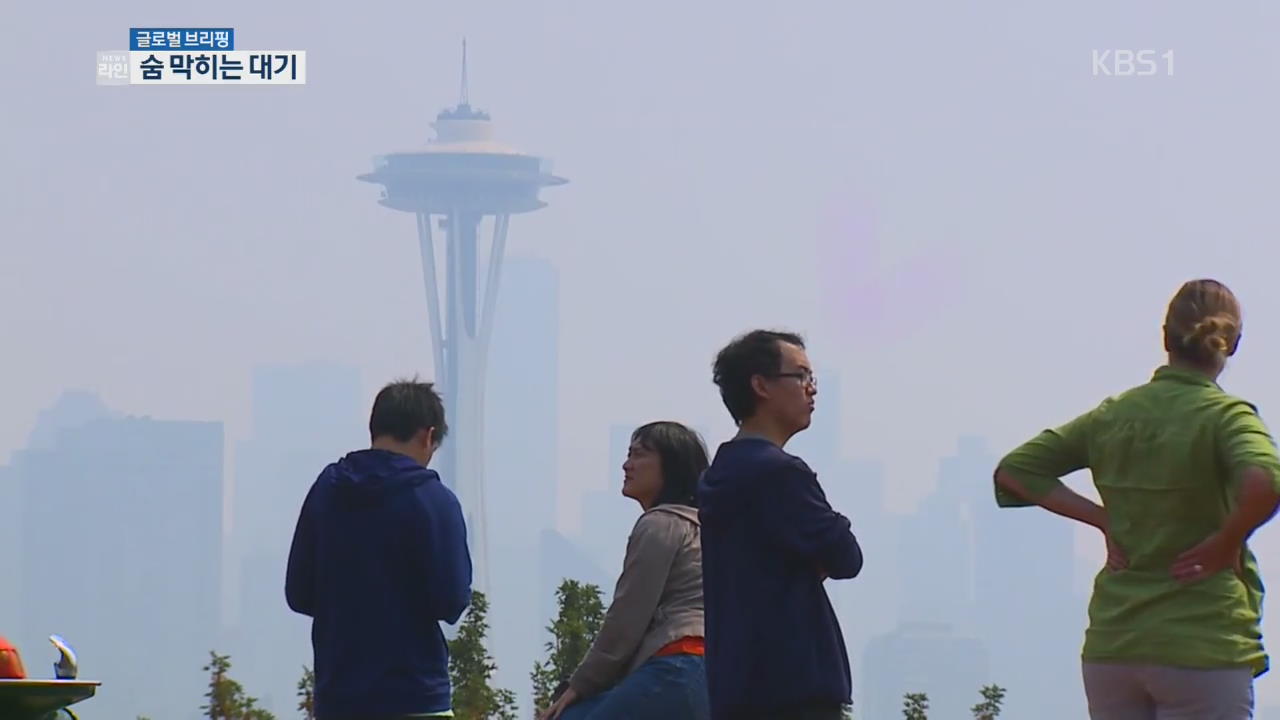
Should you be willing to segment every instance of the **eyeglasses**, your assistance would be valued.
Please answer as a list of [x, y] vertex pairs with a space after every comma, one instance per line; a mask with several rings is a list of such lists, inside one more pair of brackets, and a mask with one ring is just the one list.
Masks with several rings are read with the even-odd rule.
[[802, 385], [807, 385], [816, 390], [818, 385], [818, 381], [816, 376], [812, 371], [801, 371], [785, 373], [776, 373], [771, 377], [782, 378], [794, 378], [800, 380]]

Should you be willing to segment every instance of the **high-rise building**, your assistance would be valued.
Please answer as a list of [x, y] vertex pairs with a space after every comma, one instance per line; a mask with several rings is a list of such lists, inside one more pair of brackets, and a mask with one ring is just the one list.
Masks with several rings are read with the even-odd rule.
[[17, 475], [10, 466], [0, 466], [0, 578], [7, 578], [6, 582], [0, 583], [0, 637], [15, 632], [20, 626], [21, 574], [22, 570], [21, 493]]
[[[1086, 714], [1079, 679], [1079, 649], [1083, 634], [1084, 603], [1074, 591], [1075, 564], [1071, 523], [1034, 508], [1000, 510], [995, 504], [991, 477], [997, 460], [979, 437], [960, 437], [956, 454], [941, 460], [937, 489], [911, 514], [901, 519], [898, 535], [898, 618], [905, 624], [952, 628], [955, 635], [980, 638], [990, 681], [1009, 689], [1004, 708], [1010, 716], [1033, 716], [1047, 720], [1066, 720]], [[863, 671], [866, 693], [882, 693], [869, 647]], [[939, 641], [936, 633], [917, 633], [912, 647]], [[976, 686], [969, 691], [977, 703]]]
[[368, 446], [367, 420], [371, 400], [364, 403], [360, 377], [356, 368], [321, 364], [258, 366], [252, 374], [251, 436], [237, 447], [233, 507], [233, 533], [242, 556], [261, 552], [286, 553], [302, 500], [320, 470], [349, 451]]
[[977, 629], [990, 648], [992, 675], [1011, 690], [1005, 706], [1009, 716], [1036, 716], [1051, 720], [1067, 720], [1087, 715], [1079, 674], [1080, 654], [1086, 621], [1086, 599], [1075, 588], [1077, 561], [1074, 548], [1074, 523], [1036, 507], [1000, 509], [995, 503], [992, 476], [997, 460], [975, 441], [963, 444], [956, 460], [959, 473], [969, 477], [971, 515], [974, 523], [974, 594]]
[[185, 720], [198, 718], [205, 680], [201, 669], [219, 640], [224, 432], [220, 423], [160, 421], [143, 418], [93, 419], [44, 439], [41, 448], [17, 452], [12, 468], [23, 490], [22, 625], [17, 635], [31, 674], [49, 676], [40, 657], [54, 658], [47, 636], [55, 632], [67, 638], [80, 655], [81, 676], [103, 681], [103, 689], [92, 702], [93, 713], [102, 717], [152, 716]]
[[[902, 717], [903, 697], [908, 693], [928, 694], [930, 717], [968, 717], [970, 708], [979, 702], [981, 687], [990, 682], [986, 647], [981, 640], [961, 634], [945, 623], [904, 623], [891, 632], [871, 639], [867, 646], [860, 690], [855, 697], [855, 716], [869, 720], [889, 720]], [[1038, 714], [1027, 717], [1044, 717]]]
[[367, 422], [370, 403], [363, 403], [360, 377], [356, 368], [319, 364], [258, 367], [252, 377], [252, 435], [238, 447], [233, 508], [233, 546], [237, 548], [235, 599], [227, 650], [232, 654], [235, 672], [253, 686], [249, 689], [265, 708], [279, 715], [291, 713], [296, 704], [295, 689], [303, 665], [311, 666], [310, 619], [292, 612], [284, 600], [284, 580], [291, 539], [303, 500], [321, 470], [350, 451], [369, 446]]
[[60, 433], [65, 430], [81, 426], [93, 420], [117, 416], [102, 401], [97, 395], [89, 391], [72, 389], [62, 392], [51, 407], [44, 409], [39, 413], [28, 440], [27, 449], [48, 449], [54, 446]]
[[[24, 526], [31, 521], [25, 517], [22, 475], [16, 466], [0, 466], [0, 577], [8, 578], [10, 582], [0, 583], [0, 635], [6, 635], [15, 642], [22, 640], [17, 635], [22, 625], [23, 578], [24, 568]], [[83, 390], [66, 390], [59, 395], [52, 406], [40, 411], [28, 439], [26, 451], [52, 450], [63, 432], [95, 420], [107, 418], [113, 415], [96, 394]], [[18, 462], [20, 451], [14, 455], [14, 462]]]
[[941, 460], [937, 485], [934, 491], [920, 503], [916, 511], [902, 518], [899, 527], [899, 564], [905, 569], [901, 576], [899, 603], [902, 621], [944, 623], [966, 632], [972, 631], [974, 621], [973, 568], [973, 540], [967, 507], [975, 477], [990, 476], [990, 461], [982, 451], [980, 439], [963, 438], [959, 455]]
[[893, 560], [896, 549], [892, 540], [893, 518], [887, 514], [883, 499], [884, 469], [880, 462], [868, 460], [844, 460], [820, 477], [828, 499], [835, 509], [848, 517], [866, 560], [858, 577], [850, 580], [828, 581], [825, 586], [840, 623], [850, 660], [856, 696], [860, 691], [858, 684], [866, 645], [872, 637], [889, 631], [895, 626], [899, 609], [896, 586], [901, 569]]
[[[494, 685], [514, 690], [521, 708], [531, 708], [529, 673], [536, 659], [542, 657], [543, 630], [549, 619], [541, 614], [543, 598], [533, 601], [529, 594], [540, 587], [539, 549], [542, 533], [555, 527], [557, 484], [559, 361], [558, 272], [549, 261], [533, 258], [513, 258], [506, 263], [500, 301], [496, 311], [485, 401], [488, 499], [492, 577], [489, 593], [490, 645], [498, 666]], [[446, 442], [461, 442], [466, 439], [450, 437]]]

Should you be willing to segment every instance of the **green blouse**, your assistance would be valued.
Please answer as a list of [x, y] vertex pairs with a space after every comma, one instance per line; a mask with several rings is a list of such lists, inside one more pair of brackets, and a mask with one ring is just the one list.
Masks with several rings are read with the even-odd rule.
[[[1253, 405], [1227, 394], [1207, 376], [1186, 370], [1162, 366], [1150, 382], [1104, 401], [1095, 409], [1058, 428], [1045, 431], [1007, 455], [999, 467], [1020, 482], [1034, 501], [1061, 485], [1060, 477], [1088, 467], [1108, 514], [1111, 535], [1126, 555], [1129, 569], [1113, 572], [1103, 569], [1095, 580], [1083, 653], [1084, 661], [1141, 663], [1190, 668], [1252, 667], [1258, 676], [1269, 668], [1262, 642], [1260, 624], [1263, 587], [1254, 555], [1245, 548], [1242, 577], [1229, 570], [1187, 585], [1174, 580], [1169, 570], [1176, 557], [1218, 530], [1235, 504], [1235, 485], [1246, 467], [1266, 468], [1280, 490], [1280, 458], [1272, 438]], [[1034, 505], [996, 487], [996, 499], [1001, 508]]]

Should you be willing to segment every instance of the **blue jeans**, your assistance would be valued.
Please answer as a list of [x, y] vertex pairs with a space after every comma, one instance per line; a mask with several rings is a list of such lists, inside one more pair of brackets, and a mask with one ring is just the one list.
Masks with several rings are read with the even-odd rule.
[[703, 657], [694, 655], [674, 655], [651, 658], [613, 687], [597, 695], [582, 700], [567, 708], [560, 716], [562, 720], [708, 720], [710, 716]]

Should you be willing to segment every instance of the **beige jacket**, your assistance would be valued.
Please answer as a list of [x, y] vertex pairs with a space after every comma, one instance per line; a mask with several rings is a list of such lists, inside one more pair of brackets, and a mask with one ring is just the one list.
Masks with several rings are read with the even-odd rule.
[[570, 686], [583, 696], [588, 697], [610, 688], [649, 659], [655, 652], [671, 642], [687, 636], [703, 637], [704, 631], [700, 527], [696, 508], [666, 503], [648, 510], [638, 520], [629, 538], [622, 572], [615, 589], [612, 601], [595, 641], [569, 682]]

